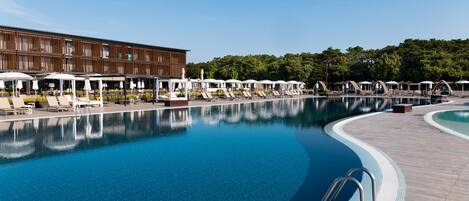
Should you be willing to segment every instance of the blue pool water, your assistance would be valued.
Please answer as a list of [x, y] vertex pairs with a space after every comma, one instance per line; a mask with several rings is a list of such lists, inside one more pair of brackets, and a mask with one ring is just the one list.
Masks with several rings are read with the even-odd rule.
[[469, 110], [456, 110], [452, 111], [448, 111], [442, 112], [437, 113], [432, 117], [434, 121], [443, 126], [459, 133], [469, 136]]
[[[346, 98], [341, 99], [291, 99], [254, 103], [167, 110], [128, 112], [8, 122], [0, 122], [0, 176], [2, 183], [0, 187], [0, 200], [228, 200], [256, 200], [260, 201], [291, 200], [320, 200], [333, 179], [343, 174], [352, 167], [362, 167], [357, 155], [346, 146], [324, 133], [322, 127], [331, 121], [350, 116], [389, 108], [393, 103], [406, 102], [427, 105], [427, 101], [412, 99], [381, 99]], [[347, 187], [339, 200], [348, 200], [355, 190]]]

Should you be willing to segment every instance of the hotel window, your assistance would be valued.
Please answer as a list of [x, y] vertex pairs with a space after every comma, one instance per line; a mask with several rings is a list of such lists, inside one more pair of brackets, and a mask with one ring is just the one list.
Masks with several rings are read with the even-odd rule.
[[5, 36], [0, 34], [0, 49], [6, 49], [6, 42], [5, 38], [7, 38]]
[[19, 56], [18, 58], [19, 70], [28, 70], [32, 68], [33, 66], [33, 60], [31, 56]]
[[109, 51], [109, 46], [105, 45], [103, 45], [102, 48], [102, 57], [106, 59], [108, 59], [110, 54]]
[[103, 65], [103, 72], [105, 73], [109, 73], [110, 69], [109, 64], [108, 62], [104, 62]]
[[17, 50], [24, 51], [28, 51], [32, 48], [32, 44], [29, 39], [30, 38], [24, 37], [19, 37], [17, 40], [16, 47], [17, 45]]
[[49, 58], [41, 57], [41, 67], [42, 71], [46, 71], [46, 72], [54, 70], [52, 68], [51, 59]]
[[92, 49], [91, 44], [84, 44], [83, 47], [83, 52], [84, 56], [86, 56], [91, 57], [92, 55]]
[[132, 61], [133, 57], [132, 53], [130, 51], [127, 55], [127, 57], [128, 61]]
[[65, 42], [65, 47], [64, 51], [65, 55], [70, 56], [73, 54], [74, 49], [72, 40], [68, 40], [68, 38]]
[[150, 67], [147, 67], [145, 70], [145, 74], [148, 75], [150, 75], [151, 71]]
[[74, 64], [72, 59], [71, 58], [67, 58], [66, 57], [65, 62], [63, 66], [64, 66], [64, 71], [67, 72], [71, 72], [75, 70], [74, 66], [76, 65]]
[[52, 53], [52, 48], [51, 41], [48, 39], [41, 39], [40, 42], [41, 51], [48, 53]]
[[159, 76], [163, 75], [164, 72], [163, 69], [158, 69], [158, 75], [161, 75]]
[[88, 73], [92, 73], [93, 72], [93, 68], [92, 61], [84, 61], [84, 72]]
[[7, 64], [8, 64], [7, 56], [5, 55], [1, 55], [0, 53], [0, 69], [4, 70], [8, 68]]
[[150, 62], [150, 55], [147, 53], [146, 52], [144, 58], [146, 62]]
[[124, 65], [122, 63], [118, 63], [117, 66], [117, 73], [122, 74], [124, 74]]
[[123, 58], [122, 53], [118, 53], [117, 57], [118, 59], [122, 59]]
[[139, 73], [138, 68], [134, 68], [133, 73], [134, 74], [138, 74]]
[[157, 62], [161, 63], [162, 61], [163, 63], [163, 57], [162, 56], [158, 56], [157, 58]]

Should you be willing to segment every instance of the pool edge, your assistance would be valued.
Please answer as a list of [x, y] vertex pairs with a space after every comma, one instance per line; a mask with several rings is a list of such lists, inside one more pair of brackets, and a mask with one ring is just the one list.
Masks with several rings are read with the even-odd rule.
[[[343, 130], [343, 126], [355, 120], [381, 114], [384, 112], [375, 112], [367, 114], [351, 117], [335, 121], [328, 124], [323, 128], [325, 132], [335, 139], [345, 144], [355, 152], [363, 163], [365, 156], [361, 152], [363, 151], [370, 156], [379, 167], [378, 167], [382, 175], [382, 181], [381, 185], [377, 186], [377, 200], [401, 201], [405, 200], [405, 191], [406, 187], [404, 175], [398, 166], [389, 156], [379, 149], [363, 141], [348, 134]], [[365, 180], [369, 178], [363, 177], [362, 180]]]
[[438, 123], [433, 120], [433, 116], [438, 113], [450, 111], [456, 111], [467, 110], [465, 109], [447, 109], [443, 110], [438, 110], [426, 113], [424, 116], [424, 121], [431, 126], [432, 126], [443, 132], [462, 138], [466, 140], [469, 140], [469, 136], [458, 132], [442, 125]]

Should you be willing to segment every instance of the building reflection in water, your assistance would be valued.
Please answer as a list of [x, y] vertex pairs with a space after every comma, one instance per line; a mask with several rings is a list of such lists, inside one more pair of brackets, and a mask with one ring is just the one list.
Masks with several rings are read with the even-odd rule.
[[264, 101], [249, 103], [237, 103], [226, 105], [210, 106], [193, 108], [147, 111], [138, 111], [66, 117], [7, 122], [0, 122], [0, 163], [13, 161], [19, 159], [43, 156], [50, 154], [97, 147], [128, 142], [136, 139], [184, 134], [189, 127], [195, 122], [199, 122], [209, 125], [219, 125], [223, 123], [232, 124], [263, 124], [267, 122], [280, 122], [292, 127], [320, 127], [331, 121], [353, 115], [367, 112], [378, 111], [390, 108], [392, 104], [401, 103], [428, 104], [426, 100], [414, 99], [351, 98], [331, 99], [318, 98], [308, 99], [293, 98], [270, 101]]

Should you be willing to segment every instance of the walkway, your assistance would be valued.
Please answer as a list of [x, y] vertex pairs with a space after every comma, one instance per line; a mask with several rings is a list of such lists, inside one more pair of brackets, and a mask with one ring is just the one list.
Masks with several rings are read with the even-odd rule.
[[346, 124], [343, 128], [345, 132], [367, 143], [380, 149], [393, 159], [404, 173], [406, 185], [406, 200], [413, 201], [433, 201], [431, 200], [465, 201], [469, 200], [469, 140], [465, 140], [450, 134], [444, 133], [425, 122], [423, 117], [426, 113], [437, 110], [450, 109], [469, 109], [469, 106], [463, 104], [469, 101], [469, 99], [456, 99], [454, 103], [424, 107], [414, 108], [413, 112], [405, 114], [385, 113], [355, 120]]

